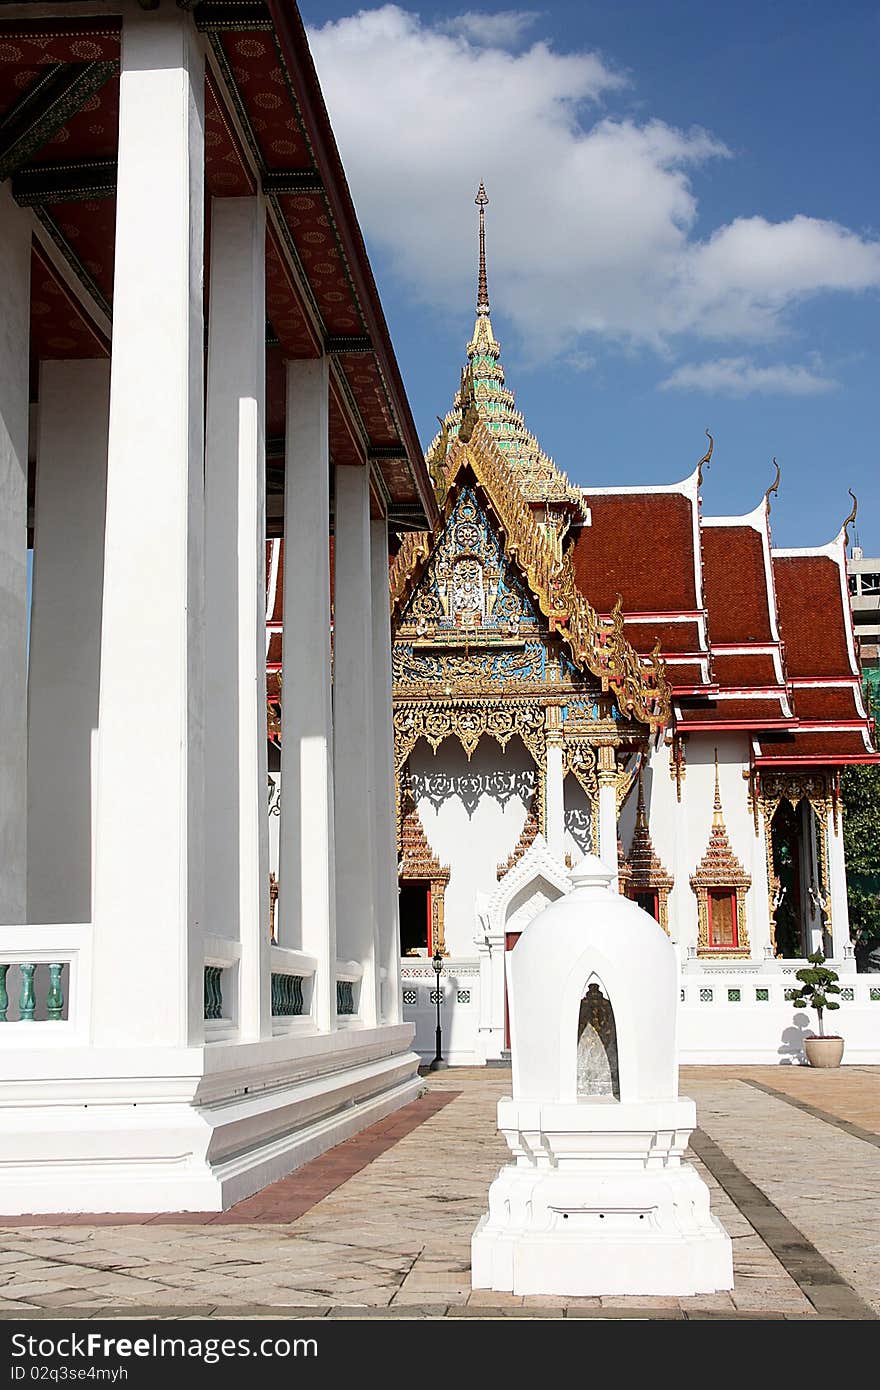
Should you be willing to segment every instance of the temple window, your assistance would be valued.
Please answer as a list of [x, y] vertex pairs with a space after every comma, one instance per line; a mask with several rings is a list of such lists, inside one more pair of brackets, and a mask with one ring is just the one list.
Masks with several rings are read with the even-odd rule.
[[708, 943], [710, 948], [736, 948], [738, 944], [737, 917], [737, 895], [735, 891], [723, 888], [708, 891]]
[[630, 892], [629, 896], [643, 910], [659, 922], [660, 921], [659, 894], [655, 889], [637, 889]]

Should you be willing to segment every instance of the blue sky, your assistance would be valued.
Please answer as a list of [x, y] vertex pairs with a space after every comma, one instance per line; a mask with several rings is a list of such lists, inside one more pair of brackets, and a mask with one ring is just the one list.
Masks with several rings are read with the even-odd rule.
[[438, 5], [369, 7], [304, 0], [301, 6], [423, 444], [450, 403], [473, 324], [476, 264], [476, 186], [486, 180], [491, 312], [508, 379], [531, 429], [575, 483], [667, 483], [688, 474], [704, 450], [706, 425], [717, 439], [702, 495], [708, 514], [739, 514], [755, 506], [773, 477], [772, 455], [783, 465], [782, 488], [772, 510], [775, 545], [820, 545], [832, 537], [849, 509], [848, 486], [859, 496], [858, 535], [866, 553], [880, 554], [877, 389], [880, 229], [876, 169], [880, 10], [860, 0], [719, 4], [622, 0], [600, 4], [558, 0], [539, 9]]

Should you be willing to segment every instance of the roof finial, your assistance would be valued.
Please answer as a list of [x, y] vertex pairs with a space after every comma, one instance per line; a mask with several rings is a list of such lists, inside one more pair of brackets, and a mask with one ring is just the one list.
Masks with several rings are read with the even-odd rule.
[[843, 528], [845, 540], [845, 548], [849, 547], [849, 526], [855, 522], [857, 515], [858, 502], [856, 496], [851, 489], [847, 489], [849, 494], [853, 501], [853, 508], [843, 524]]
[[713, 825], [723, 825], [723, 811], [720, 793], [718, 752], [716, 747], [714, 751], [715, 775], [713, 816]]
[[489, 202], [482, 179], [474, 202], [479, 206], [479, 259], [478, 290], [476, 310], [478, 315], [488, 315], [490, 309], [488, 296], [486, 262], [485, 239], [485, 207]]
[[778, 496], [779, 485], [781, 480], [781, 469], [774, 455], [773, 461], [776, 471], [776, 475], [774, 481], [766, 491], [764, 499], [767, 507], [768, 515], [771, 509], [770, 498], [771, 493]]
[[703, 478], [703, 467], [708, 467], [711, 460], [714, 448], [714, 440], [708, 429], [704, 430], [709, 441], [709, 447], [705, 455], [702, 457], [697, 466], [697, 487], [702, 486]]

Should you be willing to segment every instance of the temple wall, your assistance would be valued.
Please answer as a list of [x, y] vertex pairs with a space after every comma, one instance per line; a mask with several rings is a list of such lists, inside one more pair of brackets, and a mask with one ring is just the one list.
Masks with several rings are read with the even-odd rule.
[[514, 737], [503, 750], [493, 739], [483, 738], [469, 761], [458, 741], [449, 737], [435, 753], [421, 741], [409, 759], [410, 782], [428, 842], [442, 864], [450, 866], [451, 875], [445, 897], [445, 936], [447, 951], [454, 956], [472, 956], [474, 951], [475, 895], [479, 890], [490, 894], [497, 885], [496, 866], [506, 860], [515, 847], [526, 820], [529, 797], [536, 775], [535, 763], [520, 740]]
[[[688, 881], [707, 850], [712, 823], [716, 748], [718, 752], [719, 782], [725, 824], [733, 851], [753, 880], [746, 896], [746, 917], [752, 956], [762, 960], [769, 937], [766, 861], [763, 832], [756, 836], [748, 799], [748, 784], [742, 773], [748, 766], [748, 739], [746, 734], [690, 734], [686, 744], [686, 762], [681, 789], [681, 803], [677, 801], [675, 780], [670, 775], [669, 749], [663, 744], [652, 752], [643, 780], [652, 843], [665, 868], [676, 878], [669, 900], [670, 935], [686, 956], [688, 946], [696, 946], [698, 933], [697, 899]], [[632, 838], [637, 794], [633, 791], [621, 814], [621, 838], [627, 850]]]

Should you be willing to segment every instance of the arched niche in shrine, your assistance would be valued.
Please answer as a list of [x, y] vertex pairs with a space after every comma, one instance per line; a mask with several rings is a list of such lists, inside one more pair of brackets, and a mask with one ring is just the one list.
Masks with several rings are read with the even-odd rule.
[[620, 1100], [620, 1086], [616, 1029], [613, 1007], [599, 980], [592, 978], [589, 982], [580, 1004], [578, 1017], [577, 1056], [577, 1098], [601, 1097]]

